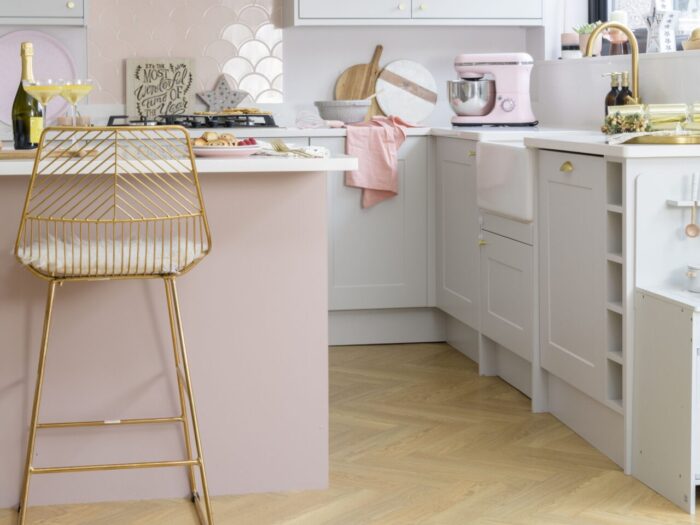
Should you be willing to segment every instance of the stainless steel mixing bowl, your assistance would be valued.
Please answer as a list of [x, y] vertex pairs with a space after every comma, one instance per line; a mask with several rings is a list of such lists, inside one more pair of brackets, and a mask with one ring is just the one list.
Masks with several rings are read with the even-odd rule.
[[496, 91], [495, 80], [490, 79], [468, 80], [464, 79], [455, 81], [448, 81], [448, 99], [451, 107], [456, 114], [460, 116], [483, 116], [489, 114], [494, 108], [496, 101]]

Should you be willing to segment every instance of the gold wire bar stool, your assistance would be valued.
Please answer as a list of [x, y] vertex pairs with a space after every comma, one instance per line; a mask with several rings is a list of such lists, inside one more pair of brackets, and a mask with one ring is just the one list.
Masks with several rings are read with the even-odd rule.
[[[193, 500], [201, 525], [213, 525], [213, 520], [175, 278], [188, 271], [210, 252], [210, 232], [189, 136], [184, 128], [176, 126], [154, 127], [47, 128], [42, 135], [25, 202], [15, 247], [16, 258], [33, 273], [49, 283], [19, 512], [19, 525], [25, 524], [31, 476], [41, 474], [143, 468], [186, 467]], [[39, 414], [53, 305], [57, 286], [69, 281], [83, 281], [163, 278], [171, 332], [180, 407], [180, 415], [157, 418], [39, 423]], [[181, 425], [187, 457], [179, 460], [73, 466], [33, 467], [37, 430], [55, 428], [156, 424], [177, 423]], [[200, 498], [194, 469], [199, 469], [202, 493]]]

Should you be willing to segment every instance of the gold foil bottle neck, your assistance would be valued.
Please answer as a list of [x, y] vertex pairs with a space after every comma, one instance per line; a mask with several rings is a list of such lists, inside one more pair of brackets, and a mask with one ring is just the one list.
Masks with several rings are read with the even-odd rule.
[[33, 56], [34, 52], [33, 43], [31, 42], [23, 42], [21, 45], [21, 56]]

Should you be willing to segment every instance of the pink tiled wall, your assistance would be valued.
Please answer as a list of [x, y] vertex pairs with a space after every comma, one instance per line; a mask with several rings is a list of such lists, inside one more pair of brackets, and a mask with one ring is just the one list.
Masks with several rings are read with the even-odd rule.
[[196, 61], [196, 92], [211, 89], [220, 74], [227, 74], [232, 85], [249, 92], [255, 102], [282, 102], [282, 30], [278, 28], [281, 17], [281, 0], [93, 0], [90, 4], [88, 24], [88, 68], [90, 76], [97, 81], [98, 88], [91, 98], [91, 103], [106, 104], [125, 103], [124, 59], [131, 57], [193, 57]]

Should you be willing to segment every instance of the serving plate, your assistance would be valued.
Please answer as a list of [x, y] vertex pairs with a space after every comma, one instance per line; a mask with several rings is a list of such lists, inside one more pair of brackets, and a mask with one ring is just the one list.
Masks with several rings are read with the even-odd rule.
[[217, 146], [205, 146], [193, 147], [194, 154], [198, 157], [247, 157], [259, 152], [263, 149], [258, 145], [253, 145], [249, 146], [225, 146], [221, 147]]

